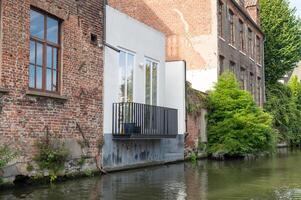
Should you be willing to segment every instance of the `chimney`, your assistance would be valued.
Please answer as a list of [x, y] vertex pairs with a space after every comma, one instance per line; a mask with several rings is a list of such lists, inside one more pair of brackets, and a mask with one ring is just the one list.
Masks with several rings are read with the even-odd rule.
[[252, 19], [260, 26], [260, 16], [259, 5], [259, 1], [257, 0], [245, 0], [245, 7]]

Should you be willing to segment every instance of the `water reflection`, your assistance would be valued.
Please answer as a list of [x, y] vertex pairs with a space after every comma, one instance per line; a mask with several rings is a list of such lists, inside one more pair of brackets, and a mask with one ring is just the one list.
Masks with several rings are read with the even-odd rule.
[[251, 161], [228, 161], [224, 162], [202, 161], [196, 164], [186, 163], [123, 172], [115, 173], [103, 176], [71, 181], [50, 186], [43, 186], [23, 189], [23, 188], [3, 192], [0, 192], [0, 200], [28, 199], [40, 199], [61, 200], [70, 199], [74, 200], [83, 199], [100, 200], [98, 199], [111, 200], [170, 200], [224, 200], [231, 199], [266, 200], [282, 199], [280, 200], [301, 199], [301, 151], [288, 151], [283, 149], [273, 158], [268, 158]]

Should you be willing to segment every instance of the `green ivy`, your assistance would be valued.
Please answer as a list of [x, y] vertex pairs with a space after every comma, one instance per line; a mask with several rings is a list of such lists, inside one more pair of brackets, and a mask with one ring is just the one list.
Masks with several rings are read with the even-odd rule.
[[272, 126], [272, 116], [265, 112], [257, 106], [249, 92], [240, 89], [239, 84], [232, 73], [224, 73], [219, 79], [213, 91], [210, 92], [208, 98], [208, 148], [207, 146], [208, 153], [227, 156], [243, 156], [247, 154], [255, 154], [263, 152], [269, 152], [274, 149], [276, 142], [276, 134]]
[[186, 92], [187, 100], [186, 109], [188, 114], [196, 116], [200, 114], [201, 110], [202, 109], [206, 108], [206, 104], [207, 94], [201, 92], [192, 88], [191, 85], [191, 83], [187, 82], [186, 83]]
[[15, 158], [16, 154], [10, 150], [7, 146], [3, 146], [5, 147], [0, 147], [0, 169], [1, 169], [7, 165], [9, 161], [10, 161]]
[[267, 91], [267, 103], [266, 101], [265, 109], [273, 116], [274, 120], [273, 125], [278, 131], [281, 137], [280, 140], [288, 142], [292, 145], [301, 145], [301, 85], [297, 77], [292, 77], [288, 85], [286, 85], [279, 83], [274, 84], [268, 86]]

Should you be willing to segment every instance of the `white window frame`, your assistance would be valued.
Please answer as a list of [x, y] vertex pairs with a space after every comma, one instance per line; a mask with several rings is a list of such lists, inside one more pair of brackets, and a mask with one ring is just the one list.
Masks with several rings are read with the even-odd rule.
[[[121, 47], [119, 47], [118, 60], [118, 70], [120, 70], [120, 54], [121, 52], [126, 53], [126, 55], [130, 54], [131, 55], [133, 56], [133, 81], [132, 96], [132, 102], [134, 102], [135, 84], [135, 74], [136, 58], [136, 53], [133, 51], [131, 51]], [[129, 102], [127, 101], [128, 97], [128, 92], [127, 88], [128, 86], [129, 85], [125, 84], [125, 91], [124, 100], [127, 100], [122, 102]], [[126, 64], [125, 75], [127, 77], [128, 70], [127, 69], [127, 64]], [[118, 93], [118, 97], [119, 101], [122, 101], [121, 96], [120, 97]], [[125, 64], [128, 60], [128, 56], [127, 55], [126, 57]], [[120, 81], [118, 76], [118, 82]], [[120, 88], [120, 83], [118, 83], [118, 84]]]
[[[160, 63], [159, 61], [146, 56], [145, 57], [145, 62], [144, 69], [145, 67], [144, 74], [144, 88], [145, 96], [144, 100], [146, 104], [146, 95], [147, 97], [146, 91], [147, 93], [146, 88], [146, 66], [147, 62], [156, 63], [157, 65], [157, 92], [156, 105], [153, 106], [157, 106], [159, 101], [158, 102], [159, 98], [159, 75]], [[150, 105], [153, 105], [152, 101], [153, 89], [152, 85], [151, 83], [150, 92]], [[153, 79], [152, 66], [154, 65], [151, 65], [151, 69], [150, 78], [151, 82], [153, 80], [152, 77]]]

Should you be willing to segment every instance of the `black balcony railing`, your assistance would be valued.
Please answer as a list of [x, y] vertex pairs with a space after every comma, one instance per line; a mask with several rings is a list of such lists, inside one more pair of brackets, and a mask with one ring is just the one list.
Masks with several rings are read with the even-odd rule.
[[177, 109], [173, 109], [164, 107], [155, 106], [129, 102], [125, 102], [123, 103], [113, 103], [112, 128], [112, 133], [115, 139], [126, 138], [156, 139], [165, 138], [173, 138], [177, 136], [178, 132], [178, 113]]

